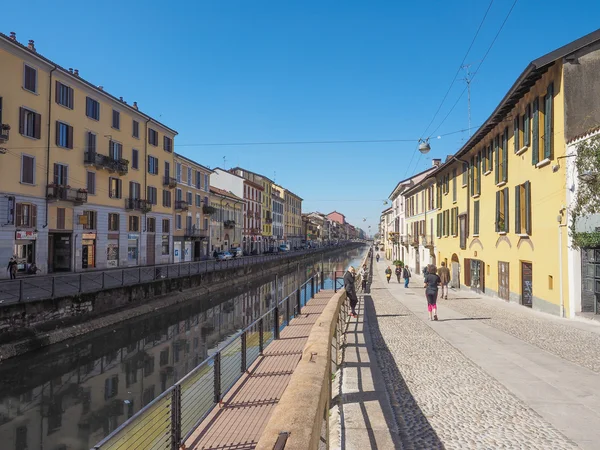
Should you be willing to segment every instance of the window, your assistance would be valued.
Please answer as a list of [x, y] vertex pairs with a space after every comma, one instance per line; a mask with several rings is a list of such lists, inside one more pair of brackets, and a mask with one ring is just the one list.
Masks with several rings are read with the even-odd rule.
[[37, 206], [32, 204], [26, 203], [17, 203], [15, 206], [15, 227], [26, 227], [35, 228], [37, 225]]
[[94, 194], [96, 194], [96, 174], [97, 173], [88, 171], [87, 174], [87, 188], [88, 194], [96, 195]]
[[163, 190], [163, 207], [171, 207], [171, 192], [168, 190]]
[[195, 174], [195, 183], [196, 189], [202, 190], [201, 182], [202, 180], [201, 174], [202, 175], [199, 171], [196, 171]]
[[148, 186], [147, 189], [147, 199], [151, 204], [156, 205], [157, 205], [157, 189], [156, 187]]
[[99, 120], [100, 116], [100, 106], [99, 102], [89, 97], [86, 97], [86, 116], [90, 118], [95, 120]]
[[139, 139], [139, 122], [135, 120], [133, 120], [132, 123], [132, 136]]
[[114, 160], [118, 160], [122, 159], [122, 144], [119, 143], [111, 140], [109, 140], [109, 156]]
[[172, 139], [167, 136], [164, 136], [163, 141], [164, 150], [168, 152], [172, 152]]
[[517, 115], [513, 120], [513, 134], [514, 152], [516, 153], [520, 151], [521, 147], [521, 137], [519, 127], [519, 116]]
[[112, 113], [112, 128], [119, 130], [120, 128], [120, 112], [115, 110], [113, 110]]
[[508, 215], [509, 207], [509, 199], [508, 188], [505, 188], [496, 192], [496, 232], [505, 232], [505, 233], [509, 231], [509, 219]]
[[496, 152], [495, 179], [496, 184], [507, 181], [507, 174], [508, 164], [507, 155], [508, 127], [506, 127], [501, 137], [501, 146], [497, 148], [499, 141], [500, 137], [496, 135], [495, 143], [497, 150]]
[[139, 151], [136, 149], [132, 149], [132, 169], [139, 169]]
[[161, 254], [164, 256], [169, 255], [169, 236], [167, 235], [163, 235], [162, 237]]
[[487, 171], [487, 164], [488, 154], [487, 147], [485, 147], [478, 153], [480, 154], [481, 168], [481, 174], [485, 174]]
[[515, 233], [531, 235], [531, 183], [528, 181], [521, 185], [515, 186]]
[[158, 132], [150, 128], [148, 130], [148, 140], [150, 145], [157, 146], [158, 144]]
[[480, 204], [479, 200], [478, 200], [474, 202], [473, 207], [473, 234], [475, 235], [479, 235], [480, 225], [479, 227], [480, 221]]
[[119, 214], [115, 213], [109, 213], [108, 216], [108, 231], [119, 231]]
[[176, 201], [181, 201], [182, 199], [182, 190], [178, 188], [176, 190]]
[[37, 139], [40, 139], [41, 135], [41, 115], [34, 112], [25, 108], [20, 108], [20, 112], [19, 131], [21, 135]]
[[139, 232], [139, 228], [140, 220], [139, 216], [131, 215], [128, 220], [128, 231], [133, 232]]
[[542, 154], [540, 154], [540, 158], [547, 159], [552, 159], [553, 155], [553, 141], [552, 137], [553, 131], [553, 84], [550, 84], [547, 89], [547, 92], [544, 98], [543, 113], [543, 120]]
[[465, 162], [463, 162], [462, 171], [462, 185], [463, 187], [467, 186], [468, 182], [468, 171], [469, 167], [467, 163]]
[[187, 191], [186, 200], [187, 204], [191, 206], [193, 203], [192, 196], [192, 192]]
[[148, 173], [152, 174], [157, 175], [159, 170], [159, 163], [158, 158], [149, 155], [148, 158]]
[[35, 157], [26, 155], [23, 154], [21, 164], [21, 183], [30, 184], [35, 184]]
[[202, 200], [200, 195], [198, 194], [196, 194], [195, 197], [195, 203], [197, 207], [201, 207], [202, 205]]
[[23, 87], [30, 92], [37, 93], [37, 70], [31, 66], [24, 64], [24, 82]]
[[523, 143], [524, 146], [529, 146], [530, 144], [531, 126], [530, 122], [531, 112], [531, 106], [528, 104], [526, 107], [524, 115], [523, 114], [522, 119], [523, 127], [522, 125]]
[[205, 174], [204, 177], [205, 182], [204, 187], [204, 188], [208, 193], [209, 189], [209, 175], [207, 174]]
[[28, 448], [27, 441], [27, 427], [25, 426], [19, 426], [16, 430], [16, 438], [15, 447], [17, 450], [26, 449]]
[[140, 199], [141, 197], [141, 192], [140, 183], [134, 182], [130, 182], [129, 185], [129, 198], [134, 199]]
[[56, 228], [59, 229], [65, 229], [66, 219], [66, 217], [65, 212], [66, 214], [65, 208], [57, 208], [57, 217]]
[[70, 87], [65, 85], [58, 81], [57, 80], [55, 84], [56, 88], [55, 99], [57, 103], [70, 109], [73, 109], [73, 89]]
[[86, 162], [91, 163], [95, 163], [95, 159], [96, 147], [97, 137], [94, 133], [90, 132], [87, 132], [86, 135], [87, 136], [86, 140], [86, 144], [88, 155], [86, 161]]
[[177, 182], [181, 182], [181, 179], [182, 167], [180, 163], [176, 163], [176, 178]]
[[192, 184], [192, 168], [187, 167], [187, 183], [190, 187]]
[[87, 223], [83, 225], [83, 229], [90, 230], [95, 230], [96, 228], [96, 223], [97, 215], [95, 211], [84, 211], [83, 213], [87, 218]]
[[113, 375], [105, 380], [105, 388], [104, 392], [105, 400], [108, 400], [114, 397], [118, 394], [118, 385], [119, 379], [118, 375]]
[[56, 145], [60, 147], [72, 149], [73, 147], [73, 127], [61, 122], [57, 121], [56, 124]]
[[493, 141], [489, 141], [491, 142], [487, 148], [487, 173], [491, 173], [493, 169], [494, 154], [493, 151]]
[[109, 177], [109, 197], [111, 198], [115, 198], [119, 199], [122, 198], [122, 182], [121, 180], [117, 178]]
[[60, 163], [54, 163], [54, 184], [61, 186], [68, 186], [68, 166]]
[[152, 217], [148, 217], [147, 220], [147, 224], [146, 231], [149, 232], [153, 233], [156, 232], [156, 219]]
[[162, 232], [165, 233], [169, 233], [170, 231], [170, 220], [168, 219], [163, 219], [162, 222]]
[[177, 214], [176, 217], [176, 228], [177, 230], [181, 230], [182, 228], [182, 218], [180, 214]]

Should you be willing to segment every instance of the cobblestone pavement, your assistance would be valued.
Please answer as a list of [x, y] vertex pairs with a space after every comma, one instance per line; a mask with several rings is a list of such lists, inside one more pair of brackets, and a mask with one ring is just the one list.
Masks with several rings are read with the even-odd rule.
[[[367, 311], [374, 348], [387, 385], [404, 449], [573, 449], [578, 447], [503, 386], [441, 337], [425, 322], [414, 314], [391, 294], [379, 273], [374, 275], [371, 297], [365, 295], [365, 307]], [[404, 295], [416, 295], [415, 291], [409, 290]]]
[[[543, 317], [521, 306], [513, 305], [507, 305], [495, 299], [476, 299], [466, 298], [460, 290], [458, 293], [450, 293], [448, 300], [441, 300], [439, 305], [444, 305], [468, 317], [477, 317], [486, 318], [482, 322], [569, 361], [573, 362], [596, 372], [600, 372], [600, 333], [577, 328], [568, 323], [563, 323], [550, 317]], [[600, 332], [600, 327], [593, 324], [589, 325], [597, 328]], [[452, 299], [456, 295], [460, 296], [460, 299]]]

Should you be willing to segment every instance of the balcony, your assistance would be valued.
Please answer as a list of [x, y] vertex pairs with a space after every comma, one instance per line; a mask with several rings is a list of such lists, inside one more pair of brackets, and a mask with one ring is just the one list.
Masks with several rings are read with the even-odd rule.
[[0, 143], [4, 143], [9, 140], [9, 137], [10, 125], [6, 124], [0, 124]]
[[147, 200], [141, 199], [129, 198], [125, 200], [125, 210], [137, 210], [143, 213], [149, 213], [152, 209], [152, 204]]
[[217, 211], [216, 208], [208, 205], [203, 205], [203, 207], [202, 209], [204, 214], [212, 215], [213, 214]]
[[408, 238], [408, 244], [414, 247], [418, 247], [419, 243], [419, 239], [418, 236], [409, 235]]
[[186, 228], [184, 232], [184, 236], [187, 238], [202, 239], [204, 239], [208, 237], [208, 230], [200, 229], [194, 226], [190, 228]]
[[164, 176], [163, 182], [163, 186], [167, 186], [170, 188], [175, 188], [177, 185], [177, 179], [172, 177], [166, 176]]
[[223, 223], [224, 228], [229, 229], [233, 229], [235, 226], [235, 221], [233, 220], [225, 220]]
[[434, 246], [434, 237], [432, 236], [421, 236], [421, 242], [424, 247], [429, 248], [433, 248]]
[[265, 221], [266, 224], [271, 224], [273, 223], [273, 219], [271, 218], [266, 218]]
[[86, 151], [84, 154], [84, 164], [88, 165], [92, 165], [99, 169], [105, 168], [111, 173], [117, 172], [120, 175], [124, 175], [128, 173], [128, 167], [129, 161], [122, 159], [115, 159], [111, 157], [94, 152]]
[[82, 189], [72, 188], [69, 186], [58, 185], [54, 184], [47, 185], [47, 199], [50, 201], [67, 201], [72, 202], [75, 204], [80, 204], [87, 203], [88, 194], [86, 189]]
[[188, 210], [190, 206], [188, 202], [183, 200], [175, 200], [175, 210], [186, 211]]
[[400, 244], [404, 246], [408, 246], [408, 236], [406, 235], [401, 235], [400, 238]]

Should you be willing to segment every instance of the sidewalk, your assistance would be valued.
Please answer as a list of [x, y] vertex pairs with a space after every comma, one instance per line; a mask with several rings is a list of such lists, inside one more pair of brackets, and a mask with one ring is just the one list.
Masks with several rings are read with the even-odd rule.
[[[391, 416], [395, 422], [387, 433], [397, 435], [401, 443], [377, 448], [484, 448], [595, 449], [600, 441], [600, 393], [597, 388], [600, 381], [600, 328], [594, 324], [560, 319], [519, 306], [461, 291], [450, 293], [449, 300], [439, 301], [439, 322], [429, 322], [421, 277], [415, 275], [408, 290], [395, 281], [386, 284], [383, 272], [388, 264], [376, 263], [371, 295], [364, 296], [366, 315], [364, 340], [367, 344], [369, 334], [373, 344], [365, 346], [371, 362], [377, 361], [390, 396], [393, 414], [382, 411], [387, 421]], [[362, 420], [355, 411], [345, 407], [342, 422], [346, 429]], [[351, 393], [349, 384], [342, 382], [342, 397]], [[341, 448], [359, 448], [348, 440]], [[362, 448], [376, 448], [363, 443]]]

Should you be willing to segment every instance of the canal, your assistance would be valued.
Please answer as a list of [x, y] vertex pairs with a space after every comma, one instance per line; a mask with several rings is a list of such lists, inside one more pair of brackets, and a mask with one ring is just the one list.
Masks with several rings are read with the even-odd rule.
[[[210, 296], [200, 296], [185, 303], [128, 321], [110, 329], [102, 330], [0, 363], [0, 449], [8, 450], [87, 450], [203, 361], [218, 344], [245, 327], [274, 306], [275, 278], [266, 278], [244, 287]], [[332, 273], [337, 270], [340, 277], [349, 265], [359, 265], [367, 247], [338, 254], [330, 258], [320, 256], [299, 266], [297, 270], [277, 277], [277, 297], [281, 299], [293, 292], [298, 285], [323, 265], [326, 277], [325, 288], [332, 288]]]

